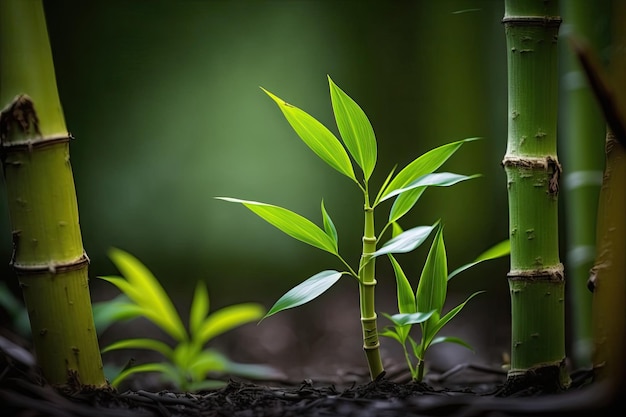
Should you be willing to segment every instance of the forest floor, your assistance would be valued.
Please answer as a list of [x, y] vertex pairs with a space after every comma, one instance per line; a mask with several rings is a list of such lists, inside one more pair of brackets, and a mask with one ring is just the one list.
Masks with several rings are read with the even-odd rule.
[[[533, 387], [513, 392], [508, 390], [506, 373], [498, 359], [507, 342], [505, 324], [497, 321], [500, 316], [487, 309], [477, 310], [469, 321], [458, 320], [449, 332], [468, 339], [480, 354], [449, 344], [443, 344], [429, 353], [428, 369], [423, 383], [412, 382], [399, 347], [385, 341], [383, 351], [386, 373], [375, 381], [370, 381], [359, 344], [360, 328], [348, 312], [355, 307], [340, 297], [326, 299], [326, 304], [312, 307], [321, 319], [314, 323], [302, 324], [308, 313], [305, 309], [273, 318], [259, 326], [243, 327], [216, 341], [213, 346], [240, 362], [269, 364], [280, 372], [264, 381], [233, 377], [223, 377], [224, 386], [218, 389], [193, 393], [180, 391], [163, 383], [156, 374], [137, 374], [117, 389], [82, 390], [58, 389], [47, 384], [35, 366], [29, 342], [14, 338], [8, 329], [0, 329], [0, 415], [22, 417], [273, 417], [397, 417], [442, 416], [458, 417], [553, 416], [584, 417], [599, 413], [610, 417], [613, 403], [603, 402], [604, 391], [589, 369], [571, 370], [572, 385], [566, 390], [557, 392]], [[135, 327], [115, 330], [115, 334], [103, 335], [102, 345], [129, 336], [138, 336], [138, 331], [151, 328], [138, 322]], [[132, 355], [139, 363], [155, 360], [138, 352], [124, 352], [118, 359], [122, 364]], [[106, 354], [102, 357], [106, 365], [116, 359]], [[141, 334], [152, 338], [157, 334]]]

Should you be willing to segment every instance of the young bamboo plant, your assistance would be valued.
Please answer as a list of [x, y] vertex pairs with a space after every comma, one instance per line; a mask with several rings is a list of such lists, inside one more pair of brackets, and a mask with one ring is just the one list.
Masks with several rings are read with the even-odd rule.
[[[375, 272], [375, 258], [388, 254], [409, 252], [420, 246], [437, 226], [438, 222], [429, 226], [418, 226], [400, 233], [378, 248], [382, 235], [413, 207], [428, 186], [449, 186], [474, 177], [448, 173], [433, 173], [465, 143], [476, 138], [471, 138], [447, 144], [434, 149], [414, 160], [394, 176], [394, 170], [390, 173], [373, 199], [370, 181], [377, 159], [377, 145], [373, 129], [363, 110], [328, 77], [333, 111], [343, 143], [326, 127], [307, 113], [263, 89], [273, 99], [297, 134], [310, 149], [330, 166], [353, 181], [364, 194], [364, 228], [362, 238], [362, 253], [358, 267], [353, 269], [339, 253], [337, 230], [322, 201], [321, 208], [323, 229], [307, 219], [285, 208], [259, 202], [226, 197], [216, 197], [222, 200], [242, 204], [263, 219], [285, 233], [298, 240], [335, 255], [348, 270], [343, 271], [325, 270], [316, 274], [290, 290], [277, 301], [264, 317], [268, 317], [278, 312], [307, 303], [326, 291], [344, 275], [352, 276], [359, 283], [360, 308], [364, 348], [371, 378], [375, 379], [384, 371], [380, 355], [374, 292], [376, 283]], [[395, 197], [386, 223], [376, 235], [374, 211], [382, 203]], [[350, 155], [362, 171], [363, 178], [360, 182], [354, 171]]]
[[262, 365], [235, 363], [216, 350], [203, 347], [213, 338], [236, 327], [260, 319], [265, 311], [261, 305], [255, 303], [235, 304], [209, 314], [209, 295], [203, 281], [199, 281], [196, 287], [189, 315], [189, 332], [187, 331], [170, 298], [154, 276], [137, 258], [119, 249], [111, 249], [110, 258], [123, 276], [108, 276], [100, 278], [110, 282], [122, 291], [124, 297], [102, 303], [93, 308], [99, 313], [101, 327], [116, 321], [130, 319], [141, 316], [150, 321], [174, 339], [178, 343], [174, 349], [159, 340], [144, 338], [127, 339], [116, 342], [104, 348], [101, 353], [119, 349], [148, 349], [161, 354], [168, 360], [164, 362], [145, 363], [127, 367], [112, 379], [111, 386], [116, 387], [129, 376], [141, 372], [157, 372], [166, 380], [182, 391], [195, 391], [218, 387], [224, 384], [223, 381], [207, 379], [209, 373], [244, 376], [250, 378], [265, 378], [277, 376], [272, 368]]
[[0, 155], [7, 191], [9, 211], [12, 229], [14, 250], [11, 262], [20, 282], [29, 316], [37, 360], [47, 381], [54, 385], [72, 384], [76, 389], [83, 385], [106, 386], [92, 313], [88, 282], [88, 258], [83, 249], [72, 170], [69, 161], [69, 144], [71, 136], [67, 130], [57, 89], [52, 55], [41, 1], [3, 0], [0, 5], [0, 102], [8, 104], [0, 113]]
[[560, 21], [557, 1], [506, 0], [504, 22], [507, 44], [508, 70], [508, 142], [503, 164], [507, 177], [511, 255], [511, 268], [508, 275], [512, 314], [512, 333], [511, 366], [507, 382], [511, 390], [531, 384], [557, 390], [568, 386], [569, 380], [565, 367], [565, 331], [564, 312], [565, 282], [563, 266], [559, 259], [558, 210], [559, 180], [561, 169], [557, 156], [557, 97], [558, 85], [557, 62], [557, 40]]
[[[425, 370], [425, 355], [430, 346], [445, 342], [455, 343], [472, 350], [471, 346], [466, 342], [458, 337], [446, 336], [436, 337], [440, 330], [461, 311], [468, 301], [484, 291], [474, 292], [463, 302], [449, 311], [444, 315], [442, 311], [445, 303], [448, 283], [453, 277], [475, 265], [484, 261], [509, 255], [510, 245], [508, 240], [499, 243], [481, 254], [473, 262], [459, 267], [448, 275], [447, 258], [443, 235], [443, 226], [439, 227], [428, 254], [415, 295], [408, 279], [400, 265], [392, 255], [388, 255], [391, 261], [396, 279], [398, 307], [399, 313], [393, 315], [383, 314], [393, 323], [381, 332], [382, 336], [389, 337], [399, 342], [403, 349], [406, 361], [412, 377], [416, 381], [422, 381]], [[418, 344], [409, 334], [413, 324], [419, 324], [421, 328], [421, 338]], [[418, 362], [414, 365], [407, 347], [407, 342], [409, 343], [414, 357]]]
[[105, 276], [100, 278], [112, 283], [121, 290], [124, 296], [98, 305], [101, 328], [118, 320], [126, 320], [141, 316], [152, 322], [178, 343], [174, 349], [167, 344], [158, 340], [146, 338], [125, 339], [114, 343], [103, 349], [103, 353], [120, 349], [148, 349], [161, 354], [168, 360], [164, 362], [146, 363], [128, 367], [120, 372], [111, 382], [112, 387], [117, 387], [124, 380], [135, 373], [144, 372], [158, 372], [166, 380], [182, 391], [195, 391], [218, 387], [224, 384], [223, 381], [207, 379], [209, 373], [244, 376], [250, 378], [265, 378], [278, 376], [276, 371], [267, 366], [252, 364], [235, 363], [216, 350], [204, 348], [205, 344], [215, 337], [238, 326], [260, 319], [264, 313], [263, 307], [255, 303], [247, 303], [228, 306], [209, 314], [209, 296], [204, 282], [198, 282], [191, 305], [189, 319], [189, 332], [185, 327], [170, 298], [154, 276], [140, 261], [128, 253], [119, 249], [112, 249], [109, 256], [123, 276]]

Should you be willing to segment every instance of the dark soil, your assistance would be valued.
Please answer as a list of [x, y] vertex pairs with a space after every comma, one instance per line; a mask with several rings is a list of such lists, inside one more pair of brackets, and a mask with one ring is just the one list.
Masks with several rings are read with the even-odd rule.
[[370, 383], [365, 375], [342, 378], [350, 382], [320, 380], [256, 382], [230, 379], [224, 388], [198, 393], [178, 393], [171, 390], [150, 391], [140, 390], [117, 391], [113, 389], [88, 390], [56, 389], [46, 383], [35, 368], [24, 362], [3, 347], [0, 351], [0, 399], [2, 416], [134, 417], [149, 416], [207, 417], [220, 416], [263, 417], [286, 416], [352, 416], [356, 417], [469, 416], [585, 416], [601, 412], [608, 416], [609, 404], [599, 404], [599, 392], [593, 385], [591, 372], [586, 371], [572, 372], [572, 386], [564, 392], [550, 393], [532, 387], [512, 393], [505, 389], [506, 376], [502, 371], [478, 365], [461, 365], [443, 373], [434, 374], [424, 383], [411, 382], [403, 372], [390, 373]]

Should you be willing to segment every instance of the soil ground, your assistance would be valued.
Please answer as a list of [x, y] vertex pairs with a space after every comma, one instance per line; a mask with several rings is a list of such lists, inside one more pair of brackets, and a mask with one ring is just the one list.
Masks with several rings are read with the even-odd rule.
[[[384, 342], [385, 374], [376, 381], [370, 381], [358, 343], [360, 328], [347, 311], [355, 307], [339, 299], [337, 303], [330, 299], [317, 310], [319, 315], [328, 314], [315, 324], [302, 325], [306, 310], [280, 316], [260, 326], [237, 329], [214, 345], [232, 358], [242, 362], [271, 364], [281, 372], [271, 379], [262, 381], [231, 377], [223, 379], [224, 388], [196, 393], [179, 392], [161, 382], [155, 374], [138, 374], [118, 390], [89, 390], [55, 389], [46, 383], [35, 366], [28, 344], [0, 327], [0, 415], [23, 417], [222, 417], [226, 416], [247, 417], [385, 417], [452, 416], [456, 417], [555, 416], [579, 417], [600, 414], [611, 417], [612, 404], [603, 400], [605, 392], [588, 369], [571, 371], [572, 383], [568, 390], [557, 393], [536, 388], [511, 392], [507, 390], [506, 371], [492, 359], [506, 344], [506, 334], [489, 339], [498, 327], [492, 315], [474, 316], [475, 323], [489, 323], [489, 329], [481, 334], [479, 325], [469, 330], [469, 322], [458, 321], [450, 332], [470, 340], [478, 352], [497, 352], [481, 356], [451, 345], [448, 351], [442, 346], [430, 353], [430, 365], [423, 383], [412, 382], [398, 351], [394, 351], [394, 344]], [[111, 337], [115, 339], [138, 335], [137, 328], [148, 329], [142, 322], [125, 334], [121, 328]], [[122, 353], [120, 360], [125, 362], [132, 353], [138, 364], [155, 359], [142, 356], [140, 352]], [[105, 363], [116, 359], [105, 355]]]
[[206, 417], [229, 416], [252, 417], [304, 416], [369, 417], [458, 416], [587, 416], [600, 412], [610, 416], [610, 406], [597, 403], [598, 391], [594, 389], [590, 371], [572, 372], [573, 385], [565, 392], [549, 393], [531, 388], [511, 394], [503, 391], [505, 376], [496, 369], [477, 365], [461, 365], [442, 374], [433, 374], [423, 383], [411, 382], [399, 369], [372, 382], [364, 375], [346, 372], [344, 377], [330, 381], [323, 378], [294, 381], [249, 381], [231, 378], [223, 388], [197, 393], [182, 393], [166, 389], [156, 391], [136, 390], [119, 391], [114, 389], [74, 391], [70, 388], [56, 389], [45, 383], [36, 368], [22, 363], [12, 355], [1, 349], [0, 362], [0, 402], [3, 416], [38, 417], [50, 416], [67, 417]]

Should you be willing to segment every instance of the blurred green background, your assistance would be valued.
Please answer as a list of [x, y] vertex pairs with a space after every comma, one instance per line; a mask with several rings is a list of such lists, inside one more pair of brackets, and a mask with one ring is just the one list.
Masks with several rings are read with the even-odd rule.
[[[470, 261], [487, 247], [506, 238], [508, 220], [505, 175], [500, 165], [506, 146], [506, 56], [502, 1], [468, 0], [393, 2], [389, 1], [61, 1], [44, 2], [66, 122], [76, 139], [71, 145], [71, 157], [77, 192], [84, 245], [91, 260], [92, 298], [96, 301], [111, 298], [116, 291], [95, 276], [117, 273], [106, 252], [112, 246], [127, 250], [145, 263], [173, 296], [189, 300], [196, 280], [206, 280], [214, 307], [244, 301], [260, 301], [268, 306], [292, 286], [323, 269], [341, 267], [332, 256], [287, 237], [242, 207], [213, 199], [218, 195], [257, 200], [284, 206], [321, 224], [320, 203], [323, 199], [338, 228], [343, 255], [356, 266], [360, 252], [362, 227], [362, 195], [350, 181], [325, 165], [302, 143], [260, 85], [314, 116], [337, 134], [329, 97], [327, 74], [365, 110], [374, 128], [379, 146], [379, 158], [372, 182], [377, 189], [396, 163], [400, 169], [425, 151], [449, 142], [479, 135], [483, 140], [466, 144], [443, 166], [441, 170], [483, 176], [455, 187], [428, 189], [414, 210], [400, 222], [405, 228], [432, 223], [440, 217], [444, 223], [450, 270]], [[508, 324], [507, 257], [475, 268], [452, 282], [450, 290], [465, 295], [484, 288], [489, 294], [476, 300], [475, 307], [491, 315], [496, 307], [503, 313], [493, 319]], [[16, 287], [8, 262], [12, 253], [5, 191], [0, 194], [0, 257], [1, 275]], [[389, 265], [378, 262], [381, 301], [388, 312], [395, 305], [384, 296], [394, 294], [395, 285]], [[415, 284], [429, 244], [401, 259]], [[356, 298], [355, 286], [343, 284]]]

